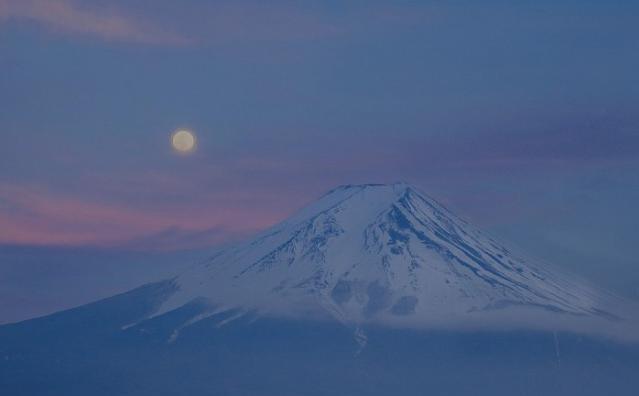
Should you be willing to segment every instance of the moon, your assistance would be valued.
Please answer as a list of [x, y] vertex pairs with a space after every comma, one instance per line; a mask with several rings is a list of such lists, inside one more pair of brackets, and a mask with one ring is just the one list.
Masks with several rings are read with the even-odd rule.
[[192, 152], [195, 148], [196, 144], [196, 140], [195, 136], [192, 132], [187, 130], [182, 129], [176, 131], [172, 134], [171, 141], [173, 147], [177, 152], [186, 154]]

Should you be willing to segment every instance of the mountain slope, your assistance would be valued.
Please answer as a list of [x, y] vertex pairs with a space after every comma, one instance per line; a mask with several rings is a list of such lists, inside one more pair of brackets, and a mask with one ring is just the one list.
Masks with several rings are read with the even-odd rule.
[[[249, 312], [234, 320], [237, 310], [223, 310], [184, 327], [190, 319], [200, 314], [204, 308], [197, 300], [163, 315], [143, 319], [175, 291], [173, 282], [160, 282], [91, 304], [45, 317], [0, 327], [0, 389], [3, 396], [86, 396], [231, 395], [324, 396], [340, 394], [418, 396], [426, 393], [436, 395], [568, 395], [595, 396], [605, 394], [634, 396], [639, 385], [639, 346], [606, 339], [560, 332], [498, 331], [446, 331], [405, 329], [363, 324], [368, 340], [366, 348], [358, 348], [349, 328], [336, 322], [275, 318]], [[173, 337], [176, 328], [181, 328], [180, 337]]]

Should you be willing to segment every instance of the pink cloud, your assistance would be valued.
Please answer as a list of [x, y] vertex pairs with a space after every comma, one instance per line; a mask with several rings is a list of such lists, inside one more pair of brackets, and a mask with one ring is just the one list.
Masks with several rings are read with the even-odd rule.
[[340, 36], [373, 29], [385, 29], [423, 22], [432, 17], [433, 10], [412, 6], [370, 6], [364, 10], [356, 8], [342, 14], [335, 15], [303, 3], [288, 2], [238, 1], [226, 0], [220, 1], [176, 4], [168, 11], [154, 3], [142, 4], [119, 2], [119, 6], [86, 0], [0, 0], [0, 22], [7, 20], [34, 21], [58, 32], [96, 37], [109, 41], [181, 46], [190, 44], [207, 45], [233, 44], [258, 41], [305, 40]]
[[223, 205], [212, 203], [208, 205], [175, 204], [171, 207], [157, 206], [136, 207], [129, 205], [91, 201], [54, 193], [41, 188], [10, 185], [0, 185], [0, 243], [83, 245], [111, 246], [116, 245], [138, 245], [142, 248], [152, 248], [154, 241], [158, 241], [161, 249], [199, 246], [221, 243], [254, 232], [278, 221], [281, 214], [242, 207], [233, 204], [231, 200]]
[[[109, 41], [119, 41], [146, 44], [175, 45], [179, 46], [192, 44], [196, 42], [216, 44], [249, 40], [273, 40], [320, 37], [337, 33], [339, 29], [316, 15], [303, 11], [297, 7], [272, 4], [266, 5], [259, 2], [238, 3], [226, 2], [199, 5], [195, 8], [187, 5], [175, 7], [176, 14], [172, 20], [158, 14], [148, 18], [134, 17], [132, 13], [123, 8], [97, 6], [75, 0], [0, 0], [0, 22], [7, 20], [32, 21], [43, 25], [52, 30], [69, 34], [77, 34], [96, 37]], [[176, 27], [182, 27], [181, 31], [190, 31], [189, 37], [170, 31]]]
[[0, 0], [0, 23], [4, 20], [28, 20], [42, 24], [51, 29], [62, 32], [98, 37], [108, 41], [121, 41], [148, 44], [181, 45], [191, 44], [191, 40], [178, 34], [167, 31], [165, 27], [158, 26], [149, 21], [131, 17], [113, 8], [105, 9], [97, 9], [81, 7], [77, 1], [71, 0]]

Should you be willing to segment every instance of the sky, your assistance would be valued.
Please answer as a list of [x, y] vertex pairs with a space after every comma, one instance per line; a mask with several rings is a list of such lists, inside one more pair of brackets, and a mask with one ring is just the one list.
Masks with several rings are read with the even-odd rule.
[[[0, 244], [5, 262], [11, 265], [40, 252], [46, 261], [51, 248], [101, 252], [132, 251], [153, 254], [203, 248], [237, 241], [281, 220], [339, 184], [407, 181], [433, 196], [476, 225], [535, 258], [560, 265], [626, 296], [639, 299], [639, 263], [634, 249], [639, 243], [639, 78], [639, 3], [631, 1], [349, 1], [278, 1], [114, 0], [0, 0]], [[191, 129], [198, 138], [198, 148], [192, 155], [178, 155], [170, 148], [170, 134], [181, 127]], [[62, 261], [85, 260], [85, 252]]]

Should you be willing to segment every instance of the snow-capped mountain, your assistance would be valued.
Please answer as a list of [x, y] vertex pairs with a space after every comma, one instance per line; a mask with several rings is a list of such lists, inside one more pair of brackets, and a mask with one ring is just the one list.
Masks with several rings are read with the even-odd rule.
[[458, 322], [500, 320], [540, 322], [540, 316], [605, 318], [611, 316], [602, 309], [603, 297], [583, 285], [569, 281], [566, 277], [514, 256], [509, 250], [410, 185], [398, 183], [389, 185], [370, 184], [341, 186], [331, 191], [287, 220], [269, 229], [254, 239], [221, 252], [209, 260], [190, 269], [175, 279], [176, 292], [165, 302], [155, 315], [161, 315], [195, 300], [206, 303], [212, 313], [231, 308], [288, 316], [329, 315], [345, 323], [379, 322], [418, 325], [444, 325]]
[[602, 294], [514, 256], [511, 252], [408, 184], [346, 186], [337, 188], [287, 220], [247, 242], [225, 250], [172, 279], [141, 286], [128, 292], [49, 316], [0, 327], [0, 391], [14, 396], [155, 395], [381, 395], [511, 395], [515, 394], [566, 395], [634, 395], [638, 386], [639, 354], [635, 326], [617, 327]]

